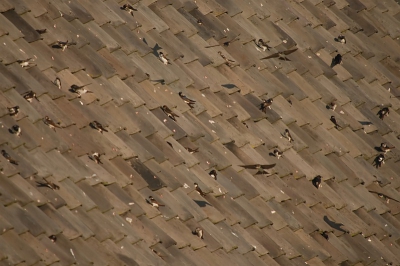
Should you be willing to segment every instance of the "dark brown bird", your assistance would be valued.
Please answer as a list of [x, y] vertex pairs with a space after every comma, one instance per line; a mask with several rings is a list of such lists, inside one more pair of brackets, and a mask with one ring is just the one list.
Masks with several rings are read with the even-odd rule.
[[18, 165], [18, 162], [11, 157], [5, 150], [1, 150], [1, 153], [6, 160], [12, 164], [17, 165]]
[[21, 134], [21, 127], [17, 125], [13, 125], [9, 130], [9, 131], [11, 134], [15, 134], [16, 136], [20, 136]]
[[27, 100], [29, 102], [33, 102], [31, 101], [35, 98], [38, 101], [40, 102], [38, 98], [37, 97], [36, 93], [33, 91], [31, 90], [27, 92], [23, 95], [23, 98]]
[[346, 43], [346, 39], [344, 35], [341, 34], [336, 38], [333, 39], [337, 42], [341, 42], [339, 43], [345, 44]]
[[56, 129], [54, 128], [62, 128], [58, 125], [61, 123], [57, 123], [57, 124], [51, 119], [47, 116], [46, 115], [43, 119], [43, 122], [52, 129], [56, 132]]
[[79, 86], [75, 84], [73, 84], [72, 86], [71, 84], [70, 91], [78, 95], [78, 97], [81, 97], [83, 94], [88, 93], [93, 93], [93, 92], [84, 88], [85, 86], [86, 85], [82, 86]]
[[254, 41], [257, 47], [263, 50], [264, 51], [269, 50], [273, 47], [270, 47], [267, 43], [263, 41], [264, 40], [260, 38], [256, 43], [255, 39]]
[[294, 141], [294, 140], [291, 135], [288, 129], [285, 129], [284, 133], [284, 137], [288, 139], [290, 143]]
[[382, 121], [386, 115], [387, 116], [388, 116], [390, 112], [389, 108], [387, 107], [383, 107], [385, 108], [380, 109], [377, 114]]
[[181, 92], [178, 93], [182, 100], [192, 109], [194, 104], [196, 103], [196, 101], [189, 98]]
[[196, 182], [195, 184], [194, 182], [195, 189], [200, 195], [204, 197], [205, 196], [207, 195], [201, 190], [201, 189]]
[[312, 183], [317, 189], [321, 187], [322, 179], [323, 178], [319, 175], [317, 176], [312, 179]]
[[133, 11], [137, 11], [139, 10], [135, 8], [129, 4], [125, 4], [119, 8], [122, 10], [125, 10], [126, 11], [133, 16], [134, 16]]
[[210, 176], [216, 180], [217, 180], [217, 174], [216, 170], [211, 170], [209, 173]]
[[264, 99], [260, 105], [259, 108], [262, 112], [266, 113], [267, 109], [271, 109], [271, 107], [273, 100], [274, 99], [270, 98], [266, 100]]
[[342, 128], [337, 122], [337, 121], [335, 117], [336, 116], [331, 116], [330, 119], [330, 121], [334, 124], [336, 129]]
[[13, 107], [7, 107], [8, 111], [10, 116], [17, 116], [19, 112], [19, 106], [15, 106]]
[[375, 159], [375, 164], [376, 168], [382, 167], [385, 162], [385, 158], [384, 154], [379, 154]]
[[330, 104], [329, 102], [328, 108], [332, 110], [333, 111], [335, 111], [336, 107], [337, 109], [337, 104], [335, 99], [334, 102], [333, 100]]
[[166, 206], [164, 205], [159, 203], [155, 200], [153, 196], [149, 196], [149, 201], [148, 199], [149, 204], [150, 204], [154, 207], [158, 209], [159, 209], [160, 206]]
[[93, 121], [88, 124], [92, 127], [92, 128], [97, 130], [101, 133], [102, 133], [104, 132], [102, 131], [107, 132], [109, 131], [105, 129], [102, 125], [102, 124], [97, 121]]
[[50, 235], [49, 238], [54, 244], [57, 240], [57, 237], [54, 235]]
[[333, 58], [332, 59], [330, 67], [332, 68], [337, 65], [342, 63], [342, 55], [340, 54], [338, 54]]
[[186, 150], [191, 154], [198, 152], [198, 149], [200, 148], [193, 149], [189, 147], [185, 147]]
[[161, 108], [166, 115], [174, 121], [176, 122], [176, 117], [180, 117], [176, 114], [170, 109], [165, 105], [164, 104]]
[[52, 46], [53, 48], [62, 49], [62, 51], [64, 51], [70, 46], [78, 44], [75, 42], [69, 42], [68, 40], [66, 41], [57, 41], [57, 43]]
[[36, 181], [38, 187], [47, 187], [53, 190], [59, 190], [60, 188], [59, 186], [52, 182], [45, 179], [43, 180], [45, 181]]
[[264, 170], [272, 168], [277, 164], [261, 165], [263, 164], [254, 164], [250, 165], [238, 165], [246, 169], [256, 169], [257, 171], [256, 175], [257, 174], [270, 174], [266, 171]]
[[91, 154], [88, 154], [88, 157], [92, 160], [98, 164], [104, 164], [101, 162], [101, 158], [99, 158], [103, 155], [105, 155], [105, 153], [99, 154], [101, 153], [95, 152]]
[[266, 57], [261, 58], [260, 60], [268, 59], [273, 58], [278, 58], [280, 60], [287, 61], [291, 61], [290, 59], [285, 56], [288, 55], [298, 50], [298, 48], [295, 48], [295, 49], [283, 51], [275, 53]]
[[277, 159], [281, 159], [279, 158], [283, 156], [283, 152], [279, 151], [278, 149], [274, 149], [273, 153], [276, 158], [277, 156]]
[[390, 151], [396, 147], [392, 146], [392, 147], [389, 146], [385, 143], [381, 143], [380, 150], [385, 154], [389, 151]]

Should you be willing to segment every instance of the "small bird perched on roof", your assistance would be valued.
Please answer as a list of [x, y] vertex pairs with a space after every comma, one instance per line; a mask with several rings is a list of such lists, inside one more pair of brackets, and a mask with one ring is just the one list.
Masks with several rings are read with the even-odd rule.
[[33, 98], [34, 98], [38, 101], [40, 102], [36, 95], [37, 94], [33, 91], [31, 90], [27, 92], [23, 95], [23, 98], [27, 100], [28, 102], [32, 102]]
[[270, 47], [267, 43], [263, 41], [264, 40], [260, 38], [256, 43], [255, 39], [254, 41], [257, 47], [263, 50], [264, 51], [269, 50], [273, 47]]
[[346, 43], [346, 39], [344, 35], [341, 34], [336, 38], [333, 39], [337, 42], [341, 42], [339, 43], [345, 44]]
[[57, 86], [59, 90], [60, 89], [62, 88], [61, 83], [60, 77], [59, 79], [57, 76], [53, 82], [53, 84]]
[[380, 198], [382, 198], [387, 202], [385, 203], [389, 203], [390, 200], [392, 200], [400, 203], [400, 201], [396, 199], [382, 193], [381, 193], [374, 191], [369, 190], [370, 194], [371, 193], [377, 194]]
[[288, 139], [290, 143], [294, 141], [294, 140], [291, 135], [288, 129], [285, 129], [284, 134], [283, 133], [284, 137]]
[[259, 108], [262, 112], [266, 113], [268, 107], [268, 109], [271, 109], [271, 107], [273, 100], [274, 99], [270, 98], [266, 100], [264, 98], [262, 102], [263, 103], [261, 103]]
[[331, 109], [332, 111], [336, 111], [334, 110], [338, 107], [337, 106], [336, 100], [333, 100], [332, 102], [327, 105], [327, 108]]
[[1, 150], [1, 153], [6, 160], [12, 164], [17, 165], [18, 165], [18, 162], [11, 157], [5, 150]]
[[334, 118], [336, 117], [332, 115], [330, 118], [330, 121], [334, 124], [336, 129], [342, 128], [337, 122], [336, 118]]
[[9, 130], [9, 131], [11, 134], [15, 134], [16, 136], [20, 136], [21, 134], [21, 128], [17, 125], [13, 125]]
[[159, 58], [162, 63], [163, 61], [164, 66], [165, 65], [171, 64], [169, 60], [163, 53], [164, 52], [159, 52]]
[[277, 164], [264, 165], [260, 164], [255, 164], [251, 165], [238, 165], [246, 169], [256, 169], [257, 171], [256, 175], [257, 174], [270, 174], [266, 171], [264, 170], [272, 168]]
[[376, 168], [382, 167], [385, 162], [385, 158], [384, 154], [379, 154], [375, 159], [375, 164]]
[[392, 146], [392, 147], [389, 146], [385, 143], [381, 143], [380, 148], [381, 151], [384, 152], [385, 155], [388, 151], [390, 151], [396, 147]]
[[32, 58], [27, 58], [29, 59], [21, 60], [17, 60], [17, 63], [19, 63], [21, 67], [25, 68], [31, 66], [35, 65], [35, 63], [31, 62]]
[[[226, 41], [221, 45], [225, 46], [229, 46], [232, 43], [237, 40], [239, 40], [239, 38], [237, 38], [241, 35], [239, 33], [237, 36], [232, 39], [228, 41]], [[210, 48], [220, 46], [220, 44], [217, 44], [213, 45], [205, 46], [205, 48]]]
[[133, 11], [137, 11], [139, 10], [135, 8], [129, 4], [125, 4], [119, 8], [122, 10], [124, 10], [129, 12], [129, 15], [130, 13], [133, 17], [134, 16]]
[[148, 199], [149, 204], [150, 204], [154, 207], [158, 209], [159, 209], [160, 206], [166, 206], [164, 205], [159, 203], [155, 200], [153, 196], [149, 196], [149, 201]]
[[198, 149], [200, 148], [193, 149], [189, 147], [185, 147], [186, 150], [191, 154], [198, 152]]
[[105, 129], [102, 125], [102, 124], [95, 120], [89, 123], [89, 124], [92, 128], [97, 130], [101, 133], [102, 133], [104, 132], [102, 131], [107, 132], [109, 131]]
[[290, 59], [285, 56], [288, 55], [298, 50], [298, 48], [294, 48], [296, 49], [282, 51], [280, 52], [275, 53], [266, 57], [261, 58], [260, 60], [268, 59], [273, 58], [278, 58], [280, 60], [287, 61], [291, 61]]
[[52, 182], [45, 179], [43, 180], [45, 181], [36, 181], [38, 187], [47, 187], [53, 190], [59, 190], [60, 188], [59, 186]]
[[93, 92], [88, 90], [84, 88], [85, 86], [86, 85], [82, 86], [79, 86], [75, 84], [73, 84], [72, 86], [71, 84], [70, 91], [74, 93], [76, 93], [80, 98], [83, 94], [88, 93], [93, 93]]
[[317, 189], [321, 187], [322, 179], [323, 178], [319, 175], [317, 176], [312, 179], [312, 183]]
[[15, 106], [13, 107], [7, 107], [8, 111], [10, 116], [17, 116], [19, 112], [19, 106]]
[[181, 92], [178, 93], [182, 100], [192, 109], [194, 104], [196, 103], [196, 101], [191, 99], [190, 99]]
[[47, 29], [43, 28], [45, 29], [36, 29], [36, 32], [40, 34], [43, 34], [47, 32]]
[[161, 108], [166, 115], [174, 121], [176, 122], [176, 117], [180, 117], [176, 114], [170, 109], [165, 105], [164, 104]]
[[88, 154], [88, 157], [92, 160], [98, 164], [104, 164], [101, 161], [100, 157], [103, 155], [105, 155], [105, 153], [99, 154], [101, 153], [95, 152], [91, 154]]
[[277, 156], [277, 159], [281, 159], [279, 158], [283, 156], [283, 152], [279, 151], [278, 149], [274, 149], [273, 153], [276, 158]]
[[200, 195], [204, 197], [205, 196], [207, 195], [201, 190], [201, 189], [196, 182], [195, 184], [194, 182], [195, 189]]
[[203, 231], [200, 227], [197, 227], [197, 229], [196, 227], [194, 231], [192, 231], [193, 236], [194, 235], [196, 235], [202, 239], [204, 239], [203, 235]]
[[69, 42], [69, 40], [65, 41], [57, 41], [57, 43], [52, 46], [53, 48], [62, 49], [62, 51], [64, 51], [70, 46], [78, 44], [75, 42]]
[[217, 174], [216, 169], [215, 171], [214, 169], [210, 171], [209, 174], [210, 176], [216, 180], [217, 180]]
[[332, 61], [330, 67], [332, 68], [337, 65], [342, 63], [342, 56], [341, 54], [337, 54], [333, 59], [332, 57]]
[[377, 114], [382, 121], [386, 115], [387, 116], [388, 116], [390, 112], [389, 108], [387, 107], [383, 107], [385, 108], [380, 109]]
[[236, 61], [227, 58], [225, 55], [223, 55], [221, 51], [218, 51], [218, 54], [225, 60], [225, 64], [229, 66], [229, 67], [234, 66], [231, 64], [235, 62]]
[[46, 115], [43, 119], [43, 122], [56, 132], [56, 129], [54, 128], [62, 128], [58, 125], [61, 123], [57, 123], [57, 124], [51, 119], [47, 116]]

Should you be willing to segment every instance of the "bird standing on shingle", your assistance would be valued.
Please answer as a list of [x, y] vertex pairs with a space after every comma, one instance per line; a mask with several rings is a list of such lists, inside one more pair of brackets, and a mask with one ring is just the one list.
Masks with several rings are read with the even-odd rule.
[[200, 195], [204, 197], [205, 196], [207, 195], [201, 190], [201, 189], [196, 182], [195, 184], [194, 182], [195, 189]]
[[288, 129], [285, 129], [284, 134], [283, 133], [284, 137], [288, 139], [290, 143], [294, 141], [294, 140], [291, 135]]
[[203, 234], [203, 230], [199, 227], [198, 227], [193, 231], [192, 232], [193, 235], [197, 235], [199, 238], [204, 239]]
[[198, 149], [200, 148], [193, 149], [189, 147], [185, 147], [186, 150], [191, 154], [198, 152]]
[[277, 156], [277, 159], [281, 159], [279, 158], [283, 156], [283, 152], [279, 151], [278, 149], [274, 149], [273, 153], [276, 158]]
[[164, 66], [165, 65], [171, 64], [169, 60], [163, 53], [164, 52], [159, 52], [159, 58], [162, 63], [163, 61]]
[[104, 132], [102, 131], [107, 132], [109, 131], [105, 129], [102, 125], [102, 124], [95, 120], [95, 121], [90, 122], [89, 124], [92, 128], [97, 130], [101, 133], [102, 133]]
[[334, 124], [336, 129], [342, 128], [337, 122], [337, 121], [335, 117], [336, 116], [331, 116], [330, 119], [330, 121]]
[[341, 42], [339, 43], [345, 44], [346, 43], [346, 39], [344, 35], [341, 34], [336, 38], [333, 39], [337, 42]]
[[13, 125], [9, 130], [9, 132], [16, 135], [16, 136], [20, 136], [21, 134], [21, 128], [17, 125]]
[[182, 100], [192, 109], [194, 104], [196, 103], [196, 101], [191, 99], [190, 99], [181, 92], [178, 93]]
[[43, 122], [56, 132], [56, 129], [54, 128], [62, 128], [58, 125], [61, 123], [57, 123], [57, 124], [51, 119], [47, 116], [45, 116], [43, 120]]
[[23, 95], [23, 98], [27, 100], [27, 101], [31, 103], [34, 98], [38, 101], [40, 102], [36, 95], [37, 94], [33, 91], [31, 90], [27, 92]]
[[270, 174], [266, 171], [264, 170], [272, 168], [277, 164], [264, 165], [260, 164], [253, 164], [251, 165], [239, 165], [239, 167], [242, 167], [246, 169], [256, 169], [257, 171], [256, 175], [261, 174]]
[[268, 107], [268, 109], [271, 109], [271, 107], [273, 100], [273, 99], [271, 98], [266, 100], [264, 99], [260, 105], [259, 109], [263, 112], [266, 113]]
[[335, 111], [336, 107], [337, 109], [337, 104], [335, 99], [333, 102], [332, 100], [332, 102], [328, 104], [327, 108], [331, 109], [333, 111]]
[[217, 180], [217, 174], [216, 170], [211, 170], [209, 173], [210, 176], [216, 180]]
[[45, 181], [36, 181], [38, 187], [47, 187], [53, 190], [59, 190], [60, 188], [59, 186], [52, 182], [45, 179], [43, 180]]
[[1, 150], [1, 153], [6, 160], [12, 164], [17, 165], [18, 165], [18, 162], [11, 157], [5, 150]]
[[341, 54], [337, 54], [332, 60], [330, 67], [332, 68], [337, 65], [342, 63], [342, 56]]
[[88, 90], [84, 88], [85, 86], [86, 85], [82, 86], [79, 86], [75, 84], [73, 84], [72, 86], [71, 84], [70, 91], [77, 94], [79, 98], [84, 94], [87, 93], [93, 93], [93, 92]]
[[312, 179], [312, 183], [317, 189], [321, 187], [322, 179], [323, 178], [319, 175], [317, 176]]
[[180, 117], [176, 114], [170, 109], [165, 105], [164, 104], [161, 108], [166, 115], [174, 121], [176, 122], [176, 117]]
[[101, 153], [95, 152], [91, 154], [88, 154], [88, 157], [92, 160], [98, 164], [104, 164], [101, 161], [100, 157], [103, 155], [105, 155], [105, 153], [99, 154]]
[[62, 49], [62, 51], [64, 51], [70, 46], [78, 44], [75, 42], [69, 42], [69, 40], [65, 41], [57, 41], [57, 43], [52, 46], [53, 48]]
[[60, 78], [56, 77], [54, 81], [53, 80], [53, 84], [57, 86], [59, 90], [60, 89], [62, 88], [62, 87]]
[[384, 154], [379, 154], [375, 159], [375, 164], [376, 168], [382, 167], [385, 162], [385, 158]]
[[164, 205], [159, 203], [155, 200], [153, 196], [149, 196], [149, 201], [148, 199], [149, 204], [150, 204], [154, 207], [158, 209], [159, 209], [160, 206], [166, 206]]
[[267, 43], [263, 41], [264, 40], [260, 38], [256, 43], [255, 39], [254, 41], [257, 47], [263, 50], [264, 51], [269, 50], [273, 47], [270, 47]]
[[17, 116], [19, 112], [19, 106], [15, 106], [13, 107], [7, 107], [8, 111], [10, 116]]
[[126, 11], [133, 16], [134, 16], [133, 11], [137, 11], [139, 10], [135, 8], [129, 4], [125, 4], [119, 8], [122, 10], [125, 10]]
[[384, 152], [385, 155], [388, 151], [390, 151], [396, 147], [392, 146], [392, 147], [389, 146], [385, 143], [381, 143], [380, 148], [381, 151]]
[[31, 66], [35, 65], [35, 63], [31, 62], [32, 58], [27, 58], [29, 59], [21, 60], [17, 60], [17, 63], [19, 63], [21, 67], [25, 68]]
[[387, 116], [388, 116], [390, 112], [389, 108], [387, 107], [383, 107], [385, 108], [380, 109], [377, 114], [382, 121], [386, 115]]
[[282, 51], [280, 52], [275, 53], [266, 57], [261, 58], [260, 60], [268, 59], [273, 58], [278, 58], [280, 60], [287, 61], [291, 61], [290, 59], [285, 56], [288, 55], [298, 50], [298, 48], [294, 48], [296, 49]]

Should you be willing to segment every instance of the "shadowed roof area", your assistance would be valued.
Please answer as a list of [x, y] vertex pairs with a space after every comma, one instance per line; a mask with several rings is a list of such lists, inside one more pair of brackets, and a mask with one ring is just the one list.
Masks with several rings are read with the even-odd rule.
[[400, 265], [400, 150], [400, 7], [396, 1], [348, 0], [281, 0], [159, 0], [56, 0], [2, 0], [0, 7], [0, 265], [265, 265]]

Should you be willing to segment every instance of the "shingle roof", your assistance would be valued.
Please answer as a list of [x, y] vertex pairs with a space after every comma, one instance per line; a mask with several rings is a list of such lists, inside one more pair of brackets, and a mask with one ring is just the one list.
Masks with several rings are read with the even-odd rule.
[[[10, 157], [0, 155], [0, 262], [5, 265], [281, 265], [400, 265], [400, 207], [399, 150], [395, 148], [385, 154], [385, 164], [378, 169], [374, 164], [382, 142], [400, 148], [400, 99], [399, 49], [400, 7], [395, 0], [377, 2], [368, 0], [241, 1], [237, 0], [157, 1], [0, 1], [0, 146]], [[299, 49], [287, 56], [291, 61], [263, 57], [295, 48]], [[39, 100], [27, 101], [23, 96], [28, 91], [34, 91]], [[331, 61], [340, 52], [344, 63], [331, 67]], [[390, 108], [389, 116], [379, 119], [377, 112], [384, 107]], [[46, 115], [60, 128], [52, 129], [42, 121]], [[261, 101], [273, 98], [271, 108], [260, 109]], [[180, 98], [179, 91], [196, 102], [190, 106]], [[83, 86], [81, 95], [69, 91], [73, 84]], [[264, 175], [258, 166], [277, 164]], [[10, 115], [7, 107], [20, 106], [18, 115]], [[158, 57], [162, 51], [171, 64], [164, 65]], [[333, 39], [342, 33], [348, 41], [343, 44]], [[255, 44], [261, 39], [269, 45], [266, 51]], [[119, 7], [129, 3], [135, 8], [131, 13]], [[322, 179], [320, 187], [311, 181], [319, 174]], [[99, 133], [93, 122], [99, 122], [106, 131]], [[195, 228], [203, 229], [204, 240], [196, 235]], [[295, 141], [289, 142], [284, 132], [287, 128]], [[274, 157], [274, 149], [284, 152], [281, 158]], [[177, 115], [174, 122], [164, 105]], [[201, 195], [194, 189], [195, 182], [206, 195]], [[329, 120], [332, 115], [336, 117], [338, 128]], [[21, 136], [12, 128], [15, 124], [21, 128]], [[61, 88], [54, 84], [56, 77], [61, 80]], [[255, 165], [253, 171], [239, 165]], [[216, 178], [210, 177], [210, 170], [216, 170]], [[336, 101], [334, 111], [329, 105]], [[20, 60], [28, 60], [25, 67]]]

